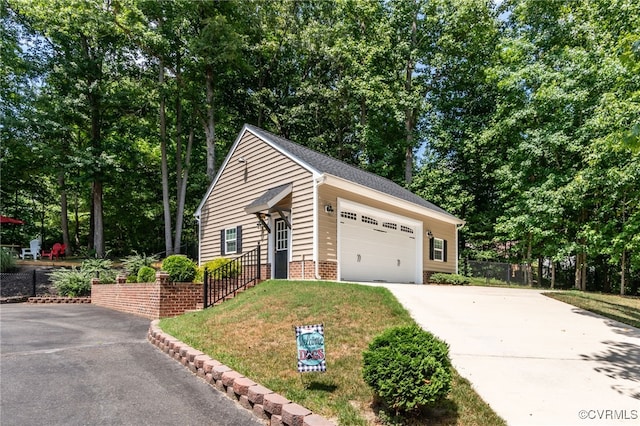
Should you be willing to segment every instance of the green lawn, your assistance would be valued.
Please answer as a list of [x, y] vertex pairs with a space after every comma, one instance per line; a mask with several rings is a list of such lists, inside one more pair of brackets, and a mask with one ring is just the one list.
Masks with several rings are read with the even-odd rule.
[[583, 309], [632, 326], [640, 328], [640, 297], [634, 296], [625, 296], [577, 291], [564, 291], [560, 292], [555, 292], [543, 293], [547, 296], [575, 306]]
[[[220, 361], [246, 376], [312, 411], [343, 425], [374, 425], [382, 418], [389, 424], [423, 425], [500, 425], [505, 424], [475, 392], [469, 383], [454, 372], [453, 388], [448, 398], [440, 405], [411, 419], [393, 419], [380, 410], [374, 402], [374, 395], [362, 378], [362, 353], [372, 338], [390, 326], [413, 324], [411, 317], [386, 288], [341, 283], [273, 280], [265, 282], [231, 300], [213, 308], [161, 321], [160, 326], [166, 332]], [[327, 358], [327, 372], [299, 374], [296, 369], [296, 351], [294, 325], [324, 323]]]

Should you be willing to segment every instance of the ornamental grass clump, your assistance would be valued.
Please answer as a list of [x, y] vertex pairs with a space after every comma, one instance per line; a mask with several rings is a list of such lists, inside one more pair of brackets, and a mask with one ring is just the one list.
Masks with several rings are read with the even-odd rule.
[[423, 330], [416, 325], [390, 328], [375, 338], [363, 354], [363, 379], [384, 402], [398, 414], [408, 414], [433, 405], [447, 396], [451, 387], [451, 364], [448, 353], [448, 345], [430, 333]]
[[197, 272], [197, 266], [195, 262], [183, 255], [171, 255], [164, 259], [162, 263], [162, 270], [168, 273], [171, 282], [193, 282]]
[[[142, 267], [151, 267], [155, 263], [159, 261], [159, 257], [155, 255], [138, 254], [134, 250], [134, 254], [128, 256], [120, 260], [122, 263], [126, 272], [129, 277], [133, 276], [134, 278], [138, 276], [139, 272]], [[132, 282], [136, 282], [135, 278]]]
[[50, 279], [59, 296], [70, 297], [88, 296], [91, 292], [91, 273], [75, 267], [71, 269], [59, 269], [52, 272], [49, 276]]
[[10, 251], [3, 247], [4, 248], [0, 248], [0, 272], [9, 272], [13, 271], [17, 269], [15, 259]]

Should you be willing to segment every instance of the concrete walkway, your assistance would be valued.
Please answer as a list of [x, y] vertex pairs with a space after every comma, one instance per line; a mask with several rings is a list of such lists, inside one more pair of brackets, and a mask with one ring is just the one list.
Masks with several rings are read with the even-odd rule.
[[478, 287], [384, 284], [410, 312], [420, 325], [449, 343], [453, 364], [462, 376], [470, 380], [479, 394], [509, 425], [623, 425], [640, 424], [640, 330], [593, 314], [547, 297], [534, 290]]

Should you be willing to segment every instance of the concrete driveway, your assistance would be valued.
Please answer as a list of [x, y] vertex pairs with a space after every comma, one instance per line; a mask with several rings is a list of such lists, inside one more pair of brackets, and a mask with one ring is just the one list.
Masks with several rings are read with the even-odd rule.
[[261, 425], [250, 413], [192, 374], [182, 366], [152, 346], [145, 338], [150, 320], [90, 305], [44, 305], [6, 304], [0, 306], [0, 422], [3, 426], [20, 425]]
[[410, 312], [420, 325], [449, 343], [452, 362], [461, 375], [471, 381], [479, 394], [510, 425], [623, 425], [640, 424], [640, 330], [593, 314], [547, 297], [534, 290], [449, 286], [384, 284]]

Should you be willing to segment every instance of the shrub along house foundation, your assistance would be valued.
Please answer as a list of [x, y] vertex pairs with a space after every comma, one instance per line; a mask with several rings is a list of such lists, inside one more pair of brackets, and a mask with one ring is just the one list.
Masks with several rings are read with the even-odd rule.
[[267, 266], [262, 278], [318, 279], [352, 281], [378, 281], [408, 283], [424, 283], [433, 272], [457, 273], [458, 230], [465, 222], [389, 180], [357, 168], [250, 125], [245, 124], [195, 213], [199, 226], [199, 259], [201, 264], [216, 257], [234, 257], [261, 244], [262, 262]]

